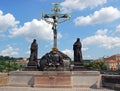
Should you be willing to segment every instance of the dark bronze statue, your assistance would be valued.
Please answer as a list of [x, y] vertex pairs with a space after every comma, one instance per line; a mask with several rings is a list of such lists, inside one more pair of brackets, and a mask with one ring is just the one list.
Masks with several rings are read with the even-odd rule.
[[73, 46], [74, 54], [74, 61], [77, 62], [81, 62], [82, 64], [82, 52], [81, 51], [82, 45], [79, 38], [78, 37], [76, 42], [75, 42]]
[[45, 70], [49, 70], [50, 68], [54, 68], [56, 71], [58, 67], [63, 67], [64, 66], [63, 59], [61, 54], [58, 54], [61, 52], [58, 51], [57, 53], [53, 53], [53, 51], [49, 52], [51, 53], [48, 53], [41, 58], [40, 61], [40, 66], [42, 71]]
[[36, 41], [36, 39], [34, 39], [31, 45], [30, 51], [31, 51], [28, 65], [31, 66], [36, 66], [37, 64], [37, 59], [38, 49], [38, 45]]

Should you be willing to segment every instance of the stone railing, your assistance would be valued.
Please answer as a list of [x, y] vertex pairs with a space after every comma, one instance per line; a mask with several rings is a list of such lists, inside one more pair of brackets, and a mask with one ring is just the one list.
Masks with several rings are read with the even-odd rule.
[[76, 88], [86, 87], [89, 88], [100, 88], [102, 87], [111, 89], [118, 90], [120, 89], [120, 75], [113, 75], [101, 74], [97, 71], [56, 71], [58, 72], [52, 71], [17, 71], [14, 72], [10, 72], [9, 75], [9, 77], [7, 73], [0, 73], [0, 86], [9, 86], [30, 87], [55, 87]]
[[6, 86], [7, 84], [8, 78], [8, 74], [6, 73], [0, 73], [0, 86]]
[[120, 90], [120, 75], [102, 75], [102, 86], [106, 88], [117, 90]]
[[20, 71], [18, 72], [10, 72], [9, 74], [8, 81], [7, 85], [10, 86], [19, 86], [19, 87], [23, 86], [27, 87], [25, 86], [36, 87], [49, 87], [60, 88], [58, 87], [63, 88], [79, 88], [83, 87], [92, 88], [100, 88], [100, 83], [101, 79], [100, 72], [96, 71], [30, 71], [32, 72], [28, 71]]

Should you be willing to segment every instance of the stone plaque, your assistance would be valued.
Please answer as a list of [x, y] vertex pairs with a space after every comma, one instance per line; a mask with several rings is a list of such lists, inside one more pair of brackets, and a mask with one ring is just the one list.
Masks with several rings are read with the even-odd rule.
[[69, 72], [46, 72], [41, 75], [36, 75], [34, 79], [34, 87], [40, 87], [47, 88], [45, 87], [56, 88], [71, 88], [72, 87], [71, 84], [71, 73]]

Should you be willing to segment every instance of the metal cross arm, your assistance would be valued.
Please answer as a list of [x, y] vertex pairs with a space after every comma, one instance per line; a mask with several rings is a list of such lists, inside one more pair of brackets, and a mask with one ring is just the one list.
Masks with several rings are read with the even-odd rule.
[[55, 17], [60, 18], [70, 18], [70, 15], [66, 14], [43, 14], [42, 12], [42, 18], [51, 18]]
[[[41, 18], [47, 22], [47, 23], [52, 24], [52, 28], [54, 36], [54, 40], [53, 49], [57, 49], [57, 27], [58, 23], [62, 23], [68, 20], [69, 18], [70, 20], [70, 15], [68, 14], [61, 14], [57, 13], [60, 12], [60, 8], [58, 7], [59, 5], [59, 3], [54, 3], [54, 8], [51, 10], [55, 13], [51, 14], [43, 14], [42, 12]], [[50, 17], [53, 21], [48, 20]]]
[[[68, 19], [70, 19], [71, 16], [67, 14], [44, 14], [42, 13], [42, 16], [41, 16], [43, 20], [47, 21], [47, 22], [50, 22], [50, 21], [46, 20], [47, 18], [52, 18], [53, 19], [53, 17], [56, 17], [57, 18], [60, 19], [60, 18], [64, 18], [64, 20], [62, 19], [62, 20], [57, 21], [57, 23], [61, 23], [67, 21]], [[51, 23], [53, 23], [51, 22]]]

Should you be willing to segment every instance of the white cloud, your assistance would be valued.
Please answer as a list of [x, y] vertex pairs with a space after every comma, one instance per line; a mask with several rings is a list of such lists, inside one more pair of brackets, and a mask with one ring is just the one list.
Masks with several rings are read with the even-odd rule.
[[106, 35], [108, 31], [107, 29], [101, 30], [102, 29], [98, 30], [97, 29], [96, 35]]
[[[66, 49], [62, 51], [64, 53], [69, 56], [73, 61], [74, 57], [74, 51], [72, 50]], [[82, 48], [82, 51], [84, 51], [88, 50], [88, 48]]]
[[119, 24], [116, 28], [115, 34], [120, 35], [120, 26]]
[[89, 15], [84, 17], [84, 16], [77, 17], [74, 21], [76, 25], [85, 25], [98, 24], [108, 22], [113, 21], [120, 18], [120, 10], [118, 10], [118, 9], [111, 6], [109, 7], [103, 8], [98, 11], [95, 11], [94, 14]]
[[[51, 25], [47, 23], [43, 20], [40, 20], [40, 21], [36, 19], [34, 19], [30, 22], [23, 23], [25, 24], [21, 27], [17, 28], [15, 28], [11, 31], [10, 32], [11, 36], [14, 37], [18, 36], [22, 36], [29, 40], [31, 40], [35, 38], [41, 40], [52, 40], [53, 38], [53, 34], [52, 25]], [[62, 36], [59, 32], [58, 34], [58, 38], [62, 37]]]
[[[74, 51], [72, 50], [66, 49], [62, 51], [64, 53], [69, 56], [73, 61], [74, 57]], [[89, 55], [83, 55], [83, 59], [91, 59], [93, 58]], [[82, 48], [82, 51], [84, 51], [88, 50], [88, 48]]]
[[67, 10], [68, 12], [72, 10], [82, 10], [86, 8], [89, 8], [98, 7], [96, 6], [104, 4], [108, 1], [106, 0], [65, 0], [65, 1], [61, 3], [61, 7], [62, 5], [63, 9], [66, 13]]
[[66, 49], [62, 51], [64, 53], [70, 57], [72, 60], [73, 58], [73, 50]]
[[90, 48], [85, 47], [84, 48], [83, 46], [82, 51], [86, 51]]
[[0, 34], [0, 38], [5, 38], [7, 36], [4, 34]]
[[83, 55], [83, 59], [93, 59], [92, 56], [88, 55]]
[[[95, 35], [88, 37], [84, 39], [82, 40], [84, 41], [82, 41], [85, 46], [92, 45], [99, 45], [97, 46], [102, 47], [106, 49], [112, 49], [113, 48], [120, 47], [120, 38], [118, 37], [113, 37], [115, 36], [111, 37], [113, 36], [108, 36], [107, 34], [107, 30], [106, 29], [104, 30], [98, 30], [95, 34]], [[102, 34], [102, 32], [103, 32], [103, 33]], [[103, 36], [103, 34], [104, 34], [104, 35]]]
[[30, 51], [26, 51], [25, 54], [30, 55]]
[[14, 16], [11, 14], [10, 13], [3, 15], [3, 13], [0, 9], [0, 32], [3, 32], [10, 28], [12, 28], [16, 26], [19, 22], [20, 21], [16, 21]]
[[10, 45], [7, 45], [6, 49], [0, 51], [0, 55], [6, 56], [10, 56], [14, 57], [18, 55], [19, 53], [18, 54], [19, 49], [18, 48], [14, 48]]
[[4, 14], [3, 13], [0, 9], [0, 15]]

